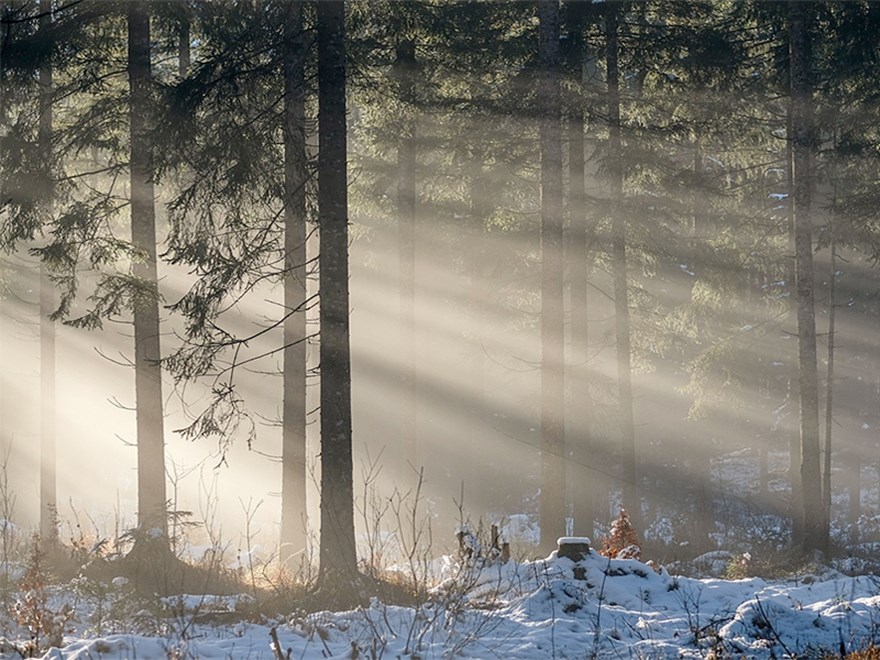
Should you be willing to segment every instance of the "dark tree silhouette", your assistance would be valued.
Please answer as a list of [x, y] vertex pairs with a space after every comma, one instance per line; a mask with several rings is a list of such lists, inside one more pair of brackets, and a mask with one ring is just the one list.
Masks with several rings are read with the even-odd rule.
[[345, 3], [340, 0], [327, 0], [317, 4], [319, 125], [318, 202], [320, 238], [319, 275], [320, 309], [321, 493], [320, 568], [319, 583], [322, 588], [350, 598], [357, 579], [357, 570], [353, 515], [353, 482], [348, 265], [348, 225], [347, 180]]

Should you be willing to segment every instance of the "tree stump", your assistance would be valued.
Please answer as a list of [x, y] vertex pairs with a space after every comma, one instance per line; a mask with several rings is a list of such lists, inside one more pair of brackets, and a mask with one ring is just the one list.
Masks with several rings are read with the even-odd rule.
[[586, 537], [560, 537], [557, 541], [558, 548], [557, 553], [557, 557], [562, 557], [570, 559], [574, 562], [578, 562], [587, 556], [590, 551], [590, 539]]

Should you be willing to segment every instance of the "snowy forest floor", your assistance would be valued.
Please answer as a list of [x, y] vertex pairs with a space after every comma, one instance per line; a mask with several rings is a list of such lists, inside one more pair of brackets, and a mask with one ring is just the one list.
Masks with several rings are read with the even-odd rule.
[[[675, 522], [676, 508], [657, 505], [651, 526], [642, 532], [645, 563], [632, 559], [609, 559], [592, 550], [577, 562], [555, 555], [534, 560], [535, 515], [523, 513], [503, 516], [500, 535], [511, 542], [512, 558], [506, 559], [478, 527], [456, 553], [418, 545], [422, 527], [381, 531], [370, 531], [364, 569], [379, 579], [376, 591], [364, 594], [363, 606], [345, 612], [318, 611], [302, 584], [313, 577], [302, 573], [298, 582], [271, 558], [260, 559], [249, 538], [233, 560], [207, 546], [180, 546], [183, 559], [152, 588], [149, 561], [140, 566], [126, 562], [109, 541], [94, 543], [80, 535], [51, 550], [9, 526], [0, 527], [0, 556], [18, 559], [0, 563], [0, 657], [93, 658], [304, 658], [766, 658], [835, 658], [880, 644], [880, 531], [876, 487], [861, 491], [863, 515], [856, 538], [842, 523], [834, 527], [836, 556], [826, 563], [806, 562], [790, 552], [786, 517], [761, 511], [734, 493], [755, 492], [757, 465], [751, 456], [733, 452], [713, 465], [715, 529], [710, 540], [718, 549], [693, 559], [686, 526]], [[392, 562], [393, 545], [409, 547], [409, 561]], [[770, 484], [783, 502], [788, 490], [781, 475]], [[782, 457], [772, 462], [773, 474], [782, 475]], [[846, 502], [839, 500], [834, 507], [842, 515]], [[865, 482], [878, 483], [872, 471]], [[404, 512], [413, 502], [399, 501]]]
[[[10, 595], [10, 610], [20, 623], [3, 642], [4, 657], [17, 657], [32, 652], [47, 658], [428, 658], [576, 658], [833, 657], [880, 642], [880, 579], [873, 576], [850, 577], [821, 565], [803, 567], [797, 577], [771, 580], [755, 577], [736, 580], [676, 576], [636, 560], [609, 559], [593, 551], [576, 562], [553, 554], [542, 560], [521, 562], [491, 558], [463, 562], [447, 557], [434, 566], [446, 575], [416, 603], [406, 606], [385, 604], [374, 596], [366, 606], [343, 612], [293, 612], [260, 617], [256, 594], [220, 596], [191, 595], [149, 598], [137, 594], [123, 578], [104, 583], [81, 577], [61, 586], [30, 584]], [[717, 554], [703, 558], [707, 566], [728, 558]], [[270, 638], [274, 630], [280, 648], [276, 654]]]

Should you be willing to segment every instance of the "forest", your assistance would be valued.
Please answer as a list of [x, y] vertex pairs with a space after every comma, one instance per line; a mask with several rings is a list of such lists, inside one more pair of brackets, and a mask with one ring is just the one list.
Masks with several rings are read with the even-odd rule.
[[671, 657], [880, 657], [880, 342], [880, 2], [856, 0], [0, 0], [0, 657], [94, 658]]

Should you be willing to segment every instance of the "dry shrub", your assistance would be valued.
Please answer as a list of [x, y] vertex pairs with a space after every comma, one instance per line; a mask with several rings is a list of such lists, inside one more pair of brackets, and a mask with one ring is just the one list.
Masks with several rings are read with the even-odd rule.
[[74, 613], [72, 608], [66, 604], [57, 609], [50, 606], [48, 591], [49, 577], [44, 564], [45, 557], [42, 542], [39, 535], [35, 534], [32, 541], [26, 572], [18, 585], [19, 595], [13, 606], [13, 614], [18, 624], [29, 632], [29, 640], [18, 651], [22, 657], [36, 657], [50, 648], [62, 646], [63, 637], [68, 628]]
[[602, 546], [599, 552], [603, 556], [615, 559], [639, 559], [641, 554], [641, 545], [635, 530], [625, 509], [621, 508], [618, 518], [612, 523], [610, 534], [602, 540]]
[[880, 660], [880, 646], [872, 644], [864, 649], [859, 651], [855, 651], [850, 653], [844, 657], [848, 660]]

